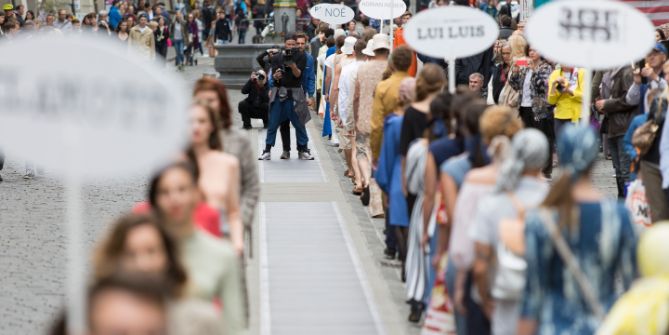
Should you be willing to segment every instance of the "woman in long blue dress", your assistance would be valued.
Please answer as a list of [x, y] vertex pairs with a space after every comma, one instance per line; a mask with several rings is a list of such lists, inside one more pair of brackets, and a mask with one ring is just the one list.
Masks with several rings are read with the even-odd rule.
[[[637, 239], [627, 209], [614, 199], [606, 199], [594, 186], [590, 174], [598, 153], [598, 139], [590, 127], [566, 125], [558, 141], [558, 153], [563, 173], [559, 180], [555, 182], [540, 209], [529, 213], [526, 219], [525, 234], [527, 267], [525, 292], [522, 305], [518, 334], [522, 335], [539, 334], [562, 334], [577, 335], [594, 334], [601, 323], [594, 309], [608, 310], [617, 299], [616, 279], [620, 279], [624, 288], [628, 289], [637, 272], [635, 255]], [[555, 225], [573, 254], [594, 298], [593, 308], [584, 297], [584, 290], [567, 267], [557, 250], [548, 229], [549, 225]]]
[[388, 198], [388, 218], [390, 226], [394, 228], [398, 241], [400, 255], [400, 259], [404, 262], [406, 255], [406, 243], [408, 234], [409, 216], [406, 200], [402, 187], [402, 176], [400, 144], [401, 130], [403, 121], [404, 109], [412, 101], [415, 94], [415, 78], [404, 78], [400, 85], [399, 92], [400, 107], [386, 117], [384, 121], [383, 139], [377, 168], [374, 177], [380, 187]]

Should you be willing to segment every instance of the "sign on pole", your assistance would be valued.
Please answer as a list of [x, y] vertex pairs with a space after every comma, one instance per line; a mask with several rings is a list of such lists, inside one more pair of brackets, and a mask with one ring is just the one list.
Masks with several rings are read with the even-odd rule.
[[[652, 49], [655, 42], [654, 27], [647, 17], [632, 7], [622, 2], [598, 0], [592, 1], [565, 0], [548, 3], [534, 12], [526, 26], [526, 35], [531, 45], [546, 57], [557, 62], [586, 69], [584, 86], [588, 88], [591, 70], [605, 70], [625, 65], [642, 58]], [[589, 122], [591, 98], [591, 90], [583, 89], [583, 111], [581, 116], [584, 122]]]
[[[156, 62], [145, 60], [134, 51], [97, 36], [57, 36], [49, 35], [14, 41], [2, 44], [3, 60], [0, 65], [0, 99], [3, 103], [0, 113], [0, 142], [9, 155], [29, 161], [65, 178], [68, 206], [66, 228], [68, 238], [67, 261], [68, 334], [83, 334], [85, 325], [85, 263], [88, 258], [84, 252], [82, 240], [82, 210], [80, 193], [83, 182], [106, 177], [120, 177], [131, 174], [145, 173], [171, 157], [185, 143], [187, 119], [186, 109], [188, 101], [181, 80], [157, 66]], [[53, 50], [78, 50], [70, 53], [54, 53]]]
[[499, 29], [497, 23], [487, 14], [479, 10], [461, 6], [444, 6], [420, 12], [409, 21], [404, 28], [404, 37], [406, 41], [415, 51], [428, 56], [439, 58], [445, 58], [449, 63], [449, 90], [455, 93], [455, 59], [477, 54], [491, 47], [499, 35]]
[[403, 0], [361, 0], [358, 7], [361, 12], [367, 16], [372, 18], [384, 20], [391, 20], [400, 16], [405, 13], [407, 8]]
[[355, 15], [354, 11], [349, 7], [342, 4], [319, 4], [310, 8], [309, 12], [311, 16], [329, 24], [334, 25], [344, 24], [349, 22], [353, 20]]

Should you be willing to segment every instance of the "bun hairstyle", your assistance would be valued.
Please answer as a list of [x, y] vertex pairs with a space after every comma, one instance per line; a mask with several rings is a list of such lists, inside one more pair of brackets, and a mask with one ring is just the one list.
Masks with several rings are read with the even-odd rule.
[[427, 98], [431, 94], [442, 90], [446, 82], [446, 78], [444, 70], [439, 66], [435, 64], [426, 64], [419, 73], [416, 80], [416, 101], [421, 101]]

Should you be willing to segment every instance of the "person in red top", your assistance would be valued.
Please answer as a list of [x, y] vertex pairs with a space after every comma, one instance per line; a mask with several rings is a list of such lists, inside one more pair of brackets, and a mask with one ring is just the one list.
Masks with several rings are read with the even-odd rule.
[[[408, 46], [403, 36], [403, 28], [406, 23], [411, 19], [413, 13], [406, 11], [400, 18], [400, 26], [394, 31], [393, 48], [396, 48], [403, 45], [407, 45]], [[417, 72], [417, 59], [416, 54], [417, 53], [413, 52], [411, 65], [408, 71], [408, 74], [413, 77], [415, 77]]]
[[[219, 212], [202, 201], [195, 209], [193, 215], [193, 221], [199, 229], [219, 238], [224, 237], [220, 229], [219, 220]], [[136, 214], [143, 214], [151, 211], [151, 207], [148, 201], [144, 201], [139, 203], [138, 203], [133, 207], [132, 212]]]

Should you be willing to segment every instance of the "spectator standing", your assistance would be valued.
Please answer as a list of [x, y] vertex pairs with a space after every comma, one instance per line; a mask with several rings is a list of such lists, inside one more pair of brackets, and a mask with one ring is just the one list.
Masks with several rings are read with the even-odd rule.
[[184, 20], [182, 15], [180, 11], [178, 11], [175, 16], [175, 20], [171, 23], [169, 29], [170, 33], [170, 37], [172, 41], [176, 54], [175, 62], [175, 66], [181, 71], [183, 70], [185, 61], [184, 54], [184, 46], [189, 43], [189, 35], [188, 26]]
[[161, 16], [157, 17], [158, 27], [154, 32], [154, 36], [156, 49], [156, 53], [162, 58], [161, 61], [164, 62], [166, 61], [168, 48], [168, 39], [170, 35], [169, 29], [165, 23], [165, 19]]
[[512, 26], [512, 20], [510, 16], [505, 15], [501, 15], [499, 18], [500, 25], [499, 38], [497, 39], [504, 40], [508, 40], [509, 37], [514, 33], [514, 29], [510, 26]]
[[121, 0], [114, 0], [114, 2], [112, 2], [112, 6], [109, 9], [109, 25], [112, 29], [116, 30], [121, 22], [123, 18], [123, 16], [120, 11], [119, 8], [121, 5]]
[[226, 17], [226, 12], [220, 9], [217, 12], [217, 18], [215, 22], [215, 28], [214, 33], [215, 41], [215, 45], [222, 45], [226, 44], [230, 42], [232, 38], [232, 34], [231, 25], [230, 21]]
[[557, 67], [551, 74], [549, 78], [548, 98], [547, 99], [548, 103], [555, 106], [554, 111], [554, 129], [556, 136], [560, 136], [561, 128], [568, 123], [576, 123], [580, 120], [582, 107], [582, 98], [584, 70], [565, 65]]
[[129, 44], [131, 47], [135, 47], [138, 52], [147, 60], [155, 60], [155, 41], [153, 32], [147, 25], [147, 17], [144, 15], [140, 15], [138, 25], [134, 26], [130, 31]]
[[547, 100], [549, 83], [549, 78], [553, 70], [551, 65], [543, 59], [537, 50], [533, 49], [527, 46], [529, 57], [527, 64], [519, 63], [523, 66], [514, 66], [510, 76], [509, 83], [513, 89], [519, 93], [518, 101], [520, 106], [519, 111], [520, 116], [526, 128], [534, 128], [538, 129], [545, 135], [549, 142], [549, 154], [550, 160], [546, 162], [546, 166], [543, 172], [546, 178], [551, 178], [553, 165], [552, 158], [555, 135], [552, 117], [553, 108], [549, 105]]
[[203, 0], [203, 7], [201, 11], [202, 21], [203, 25], [205, 29], [202, 30], [202, 40], [207, 41], [209, 37], [210, 31], [211, 26], [212, 28], [212, 24], [216, 19], [216, 8], [212, 5], [211, 0]]
[[[400, 24], [398, 28], [394, 32], [393, 47], [396, 48], [407, 44], [404, 38], [403, 33], [403, 29], [406, 24], [412, 17], [412, 13], [407, 10], [400, 18]], [[415, 77], [417, 72], [417, 62], [416, 55], [412, 50], [411, 64], [407, 72], [410, 76]]]
[[492, 71], [491, 87], [488, 90], [488, 102], [490, 102], [490, 97], [495, 104], [500, 103], [500, 96], [503, 89], [507, 82], [509, 76], [512, 63], [511, 48], [507, 42], [502, 42], [501, 46], [499, 49], [499, 62]]
[[[58, 18], [56, 22], [54, 23], [54, 27], [62, 31], [66, 31], [71, 29], [72, 28], [70, 20], [67, 20], [67, 11], [63, 9], [62, 9], [58, 11]], [[48, 19], [47, 21], [47, 26], [48, 24]]]
[[235, 25], [237, 30], [238, 36], [238, 44], [245, 44], [245, 39], [249, 26], [249, 21], [244, 11], [240, 9], [238, 9], [235, 18]]
[[128, 24], [126, 21], [122, 21], [118, 23], [116, 30], [116, 36], [119, 41], [123, 44], [126, 45], [128, 44], [129, 34], [129, 29]]
[[197, 21], [195, 19], [195, 14], [192, 12], [188, 14], [186, 24], [188, 41], [186, 51], [187, 60], [189, 66], [197, 65], [197, 61], [195, 55], [196, 50], [201, 49], [200, 41], [199, 36], [199, 29]]
[[626, 132], [637, 109], [636, 105], [631, 105], [627, 103], [626, 98], [627, 93], [633, 82], [633, 70], [631, 66], [627, 65], [603, 73], [599, 95], [599, 99], [595, 99], [595, 109], [604, 115], [604, 123], [607, 130], [607, 136], [608, 148], [611, 154], [612, 161], [615, 172], [617, 189], [619, 198], [624, 198], [626, 194], [626, 185], [629, 180], [631, 162], [625, 151], [623, 140]]

